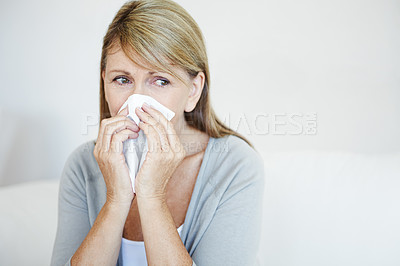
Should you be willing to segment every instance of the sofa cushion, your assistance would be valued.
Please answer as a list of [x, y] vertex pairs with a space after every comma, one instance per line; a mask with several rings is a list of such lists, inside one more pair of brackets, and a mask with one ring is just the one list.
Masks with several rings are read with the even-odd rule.
[[57, 211], [58, 189], [59, 180], [39, 180], [41, 181], [28, 182], [0, 188], [0, 265], [49, 265], [57, 226]]

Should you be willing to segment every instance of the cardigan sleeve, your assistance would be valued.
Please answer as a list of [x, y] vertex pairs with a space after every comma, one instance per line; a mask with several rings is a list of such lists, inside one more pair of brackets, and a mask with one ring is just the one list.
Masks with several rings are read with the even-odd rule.
[[90, 225], [87, 205], [85, 183], [84, 177], [79, 163], [81, 161], [79, 154], [79, 149], [77, 149], [69, 156], [65, 164], [60, 180], [58, 200], [58, 219], [56, 235], [52, 253], [51, 266], [70, 265], [71, 258], [78, 248], [90, 230]]
[[254, 152], [246, 155], [239, 168], [235, 173], [232, 179], [221, 198], [213, 217], [201, 240], [192, 255], [194, 265], [202, 266], [237, 265], [257, 265], [257, 255], [261, 235], [262, 215], [262, 207], [264, 187], [264, 164], [262, 158], [258, 153]]

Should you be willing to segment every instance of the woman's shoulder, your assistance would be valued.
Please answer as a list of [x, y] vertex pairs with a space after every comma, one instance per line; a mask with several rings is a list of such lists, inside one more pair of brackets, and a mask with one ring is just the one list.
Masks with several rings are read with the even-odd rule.
[[260, 154], [256, 149], [252, 147], [243, 139], [235, 135], [227, 135], [220, 138], [216, 138], [212, 147], [212, 151], [219, 153], [219, 159], [224, 160], [229, 160], [231, 163], [231, 165], [238, 164], [244, 167], [253, 167], [256, 165], [263, 166], [263, 160]]
[[72, 150], [67, 159], [63, 168], [60, 180], [60, 197], [64, 199], [64, 200], [69, 199], [69, 201], [73, 198], [78, 200], [76, 204], [80, 202], [86, 202], [86, 186], [89, 180], [100, 171], [97, 164], [93, 154], [94, 146], [94, 141], [90, 140], [80, 144]]
[[97, 164], [93, 154], [95, 144], [95, 140], [90, 140], [80, 144], [75, 148], [72, 151], [69, 155], [66, 161], [65, 167], [82, 170], [85, 170], [89, 172], [96, 168], [97, 168]]
[[[203, 181], [206, 184], [201, 192], [203, 198], [213, 198], [218, 204], [222, 204], [234, 196], [246, 198], [247, 197], [258, 198], [263, 192], [265, 180], [265, 173], [263, 160], [259, 153], [244, 140], [236, 135], [228, 135], [218, 138], [214, 138], [205, 169]], [[237, 206], [241, 204], [248, 204], [243, 201], [238, 203], [234, 200], [233, 206]]]
[[252, 147], [243, 139], [235, 135], [228, 135], [220, 138], [215, 138], [212, 147], [208, 168], [209, 179], [208, 181], [223, 190], [234, 181], [234, 183], [239, 183], [244, 186], [247, 184], [263, 182], [265, 173], [263, 160], [259, 152]]
[[90, 140], [80, 144], [74, 148], [68, 157], [68, 161], [69, 160], [83, 159], [86, 158], [88, 154], [92, 153], [93, 155], [93, 152], [95, 144], [95, 140]]

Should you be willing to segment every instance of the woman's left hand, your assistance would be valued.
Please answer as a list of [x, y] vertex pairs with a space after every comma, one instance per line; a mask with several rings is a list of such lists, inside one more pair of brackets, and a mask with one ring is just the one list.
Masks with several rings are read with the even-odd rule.
[[143, 131], [147, 139], [148, 151], [144, 162], [139, 170], [135, 180], [135, 191], [138, 198], [156, 199], [165, 200], [166, 196], [166, 188], [169, 180], [173, 173], [184, 158], [186, 153], [171, 122], [166, 119], [162, 113], [146, 104], [143, 104], [142, 108], [144, 112], [139, 109], [141, 108], [136, 108], [135, 112], [142, 121], [138, 125]]

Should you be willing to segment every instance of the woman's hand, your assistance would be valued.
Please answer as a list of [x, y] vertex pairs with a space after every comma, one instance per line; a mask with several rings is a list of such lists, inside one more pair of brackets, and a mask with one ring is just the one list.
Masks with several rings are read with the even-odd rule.
[[174, 129], [173, 124], [164, 117], [162, 113], [146, 104], [143, 104], [142, 108], [144, 112], [139, 109], [141, 108], [136, 108], [135, 112], [142, 121], [139, 124], [140, 130], [141, 128], [147, 137], [148, 151], [145, 160], [139, 170], [135, 180], [135, 189], [138, 198], [155, 199], [165, 200], [166, 192], [166, 188], [169, 180], [173, 173], [184, 158], [186, 153]]
[[138, 137], [139, 127], [129, 118], [125, 116], [129, 113], [126, 107], [114, 117], [102, 120], [93, 154], [103, 175], [107, 189], [107, 201], [111, 203], [122, 204], [126, 203], [130, 205], [134, 197], [128, 167], [125, 161], [125, 157], [123, 153], [123, 142], [128, 139], [136, 138]]

